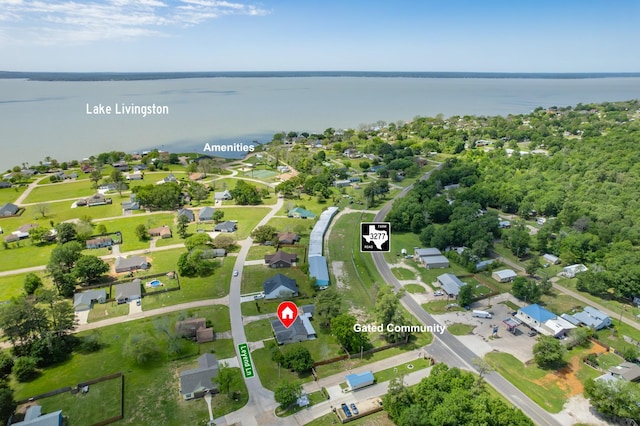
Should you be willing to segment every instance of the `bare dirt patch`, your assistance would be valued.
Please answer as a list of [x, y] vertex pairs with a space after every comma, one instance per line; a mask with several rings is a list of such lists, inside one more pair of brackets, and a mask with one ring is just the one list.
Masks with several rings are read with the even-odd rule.
[[347, 289], [350, 287], [346, 283], [344, 279], [345, 278], [344, 273], [344, 261], [332, 261], [331, 264], [333, 274], [336, 279], [336, 285], [338, 289]]

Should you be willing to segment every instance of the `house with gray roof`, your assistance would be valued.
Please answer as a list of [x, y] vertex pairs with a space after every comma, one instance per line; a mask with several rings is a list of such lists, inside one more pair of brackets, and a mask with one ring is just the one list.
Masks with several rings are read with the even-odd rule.
[[220, 201], [226, 200], [230, 200], [233, 198], [231, 194], [228, 190], [224, 190], [226, 191], [219, 192], [215, 192], [214, 195], [214, 199]]
[[115, 273], [129, 272], [141, 269], [147, 269], [150, 267], [147, 261], [146, 257], [136, 256], [132, 256], [127, 258], [120, 257], [116, 258], [115, 265]]
[[305, 341], [315, 339], [317, 336], [316, 332], [310, 320], [313, 315], [314, 305], [305, 305], [299, 309], [299, 314], [294, 322], [289, 328], [285, 328], [281, 321], [279, 319], [271, 321], [271, 324], [274, 336], [278, 344], [280, 345]]
[[449, 296], [456, 297], [458, 296], [460, 288], [467, 284], [458, 279], [454, 274], [446, 273], [448, 274], [443, 274], [437, 277], [437, 281], [438, 281], [442, 288]]
[[263, 286], [265, 298], [266, 299], [289, 298], [298, 296], [299, 289], [295, 280], [285, 276], [282, 274], [278, 274], [262, 282]]
[[229, 221], [225, 221], [215, 226], [214, 231], [219, 232], [224, 232], [231, 233], [236, 231], [237, 229], [237, 225], [235, 222]]
[[13, 423], [13, 425], [20, 426], [63, 426], [63, 416], [61, 410], [45, 414], [42, 414], [42, 407], [39, 405], [33, 405], [26, 410], [25, 416], [22, 422]]
[[0, 189], [12, 188], [12, 184], [9, 182], [4, 181], [0, 181]]
[[572, 316], [575, 318], [581, 323], [596, 330], [599, 330], [608, 327], [612, 324], [611, 318], [606, 314], [590, 306], [586, 306], [583, 311], [575, 314]]
[[118, 304], [127, 303], [141, 298], [142, 291], [140, 279], [136, 279], [131, 282], [122, 284], [115, 285], [114, 290], [116, 300]]
[[198, 214], [198, 220], [201, 221], [209, 221], [213, 220], [214, 208], [209, 206], [206, 206], [201, 209]]
[[7, 203], [0, 207], [0, 216], [13, 216], [17, 214], [19, 210], [19, 207], [11, 203]]
[[219, 369], [217, 357], [210, 353], [205, 353], [198, 358], [198, 368], [187, 370], [180, 372], [180, 392], [184, 399], [187, 400], [203, 397], [206, 392], [217, 388], [217, 384], [215, 384], [213, 379], [217, 377]]
[[517, 276], [516, 272], [510, 269], [503, 269], [505, 270], [500, 270], [492, 272], [492, 278], [497, 281], [502, 283], [506, 282], [510, 282], [514, 280]]
[[202, 253], [201, 258], [204, 259], [211, 259], [221, 257], [225, 257], [226, 255], [226, 250], [224, 249], [204, 249]]
[[180, 216], [184, 216], [187, 217], [188, 221], [191, 222], [195, 221], [195, 217], [194, 212], [188, 209], [184, 208], [179, 210], [178, 209], [177, 215], [179, 219]]
[[74, 309], [76, 312], [83, 311], [91, 309], [95, 302], [101, 303], [105, 303], [107, 298], [106, 289], [94, 289], [74, 294]]
[[274, 254], [267, 254], [264, 258], [267, 265], [272, 268], [289, 268], [294, 265], [295, 262], [297, 262], [298, 258], [296, 253], [289, 253], [282, 251], [278, 251]]

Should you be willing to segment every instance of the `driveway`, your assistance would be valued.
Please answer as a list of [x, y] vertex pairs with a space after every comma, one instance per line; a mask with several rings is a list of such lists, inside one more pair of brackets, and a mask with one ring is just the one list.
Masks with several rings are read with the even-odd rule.
[[[133, 315], [142, 313], [142, 300], [136, 300], [129, 302], [129, 315]], [[140, 302], [139, 306], [138, 302]]]

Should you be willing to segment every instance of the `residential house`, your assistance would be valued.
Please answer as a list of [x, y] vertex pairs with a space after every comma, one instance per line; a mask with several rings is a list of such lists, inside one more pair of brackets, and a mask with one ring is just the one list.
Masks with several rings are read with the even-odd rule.
[[177, 178], [171, 172], [168, 176], [157, 182], [155, 183], [158, 184], [158, 185], [173, 182], [177, 182]]
[[121, 160], [112, 164], [112, 167], [122, 172], [127, 172], [129, 169], [128, 163], [125, 161]]
[[141, 269], [147, 269], [150, 267], [145, 257], [137, 256], [132, 256], [128, 258], [117, 257], [115, 263], [115, 273], [129, 272]]
[[211, 259], [221, 257], [225, 257], [226, 255], [226, 250], [224, 249], [207, 249], [202, 251], [201, 259]]
[[370, 371], [354, 374], [350, 374], [345, 376], [348, 388], [353, 391], [358, 390], [363, 388], [374, 384], [375, 380], [373, 373]]
[[204, 179], [207, 176], [203, 173], [191, 173], [188, 178], [189, 178], [189, 180], [195, 181]]
[[126, 180], [131, 181], [138, 180], [142, 180], [144, 177], [143, 173], [139, 170], [132, 173], [127, 174], [125, 177]]
[[219, 192], [215, 192], [214, 195], [214, 199], [218, 201], [229, 200], [230, 200], [233, 198], [231, 194], [228, 190], [224, 190], [226, 191]]
[[209, 221], [213, 220], [214, 208], [209, 206], [206, 206], [201, 209], [198, 214], [198, 220], [201, 221]]
[[289, 253], [282, 251], [278, 251], [274, 254], [267, 254], [264, 258], [267, 265], [272, 268], [290, 268], [294, 263], [298, 261], [297, 254], [295, 253]]
[[115, 191], [118, 189], [118, 185], [114, 183], [110, 183], [108, 184], [104, 184], [98, 187], [98, 191], [101, 192]]
[[19, 210], [19, 207], [11, 203], [7, 203], [0, 207], [0, 216], [13, 216], [17, 214]]
[[149, 236], [154, 237], [160, 237], [161, 239], [170, 238], [172, 237], [172, 232], [170, 227], [166, 225], [163, 225], [163, 226], [152, 228], [148, 230]]
[[286, 329], [279, 319], [270, 321], [272, 328], [274, 337], [279, 345], [299, 342], [316, 339], [317, 334], [313, 326], [310, 321], [313, 315], [314, 309], [314, 305], [305, 305], [299, 309], [298, 315], [293, 323]]
[[91, 239], [86, 241], [86, 248], [89, 249], [97, 249], [101, 248], [110, 247], [113, 245], [113, 241], [111, 237], [99, 237], [97, 238]]
[[19, 227], [18, 230], [21, 233], [27, 233], [28, 235], [29, 230], [35, 228], [39, 227], [39, 225], [37, 224], [26, 224]]
[[313, 213], [305, 209], [300, 207], [297, 207], [288, 211], [288, 217], [292, 218], [313, 219], [317, 216]]
[[454, 274], [447, 273], [441, 275], [437, 277], [437, 281], [445, 292], [452, 297], [457, 297], [459, 293], [460, 288], [467, 284], [458, 279]]
[[290, 232], [283, 232], [277, 234], [279, 244], [290, 244], [288, 245], [294, 244], [300, 240], [300, 236], [297, 234]]
[[214, 379], [217, 377], [219, 368], [218, 361], [214, 355], [210, 353], [205, 353], [198, 358], [198, 368], [187, 370], [180, 372], [180, 392], [185, 400], [202, 397], [208, 391], [216, 390], [218, 385], [214, 383]]
[[568, 278], [573, 278], [579, 273], [587, 271], [588, 269], [585, 265], [581, 264], [575, 264], [563, 268], [562, 275]]
[[88, 164], [82, 164], [80, 167], [81, 171], [84, 173], [88, 174], [94, 171], [94, 167]]
[[542, 256], [544, 261], [550, 264], [554, 265], [559, 263], [560, 261], [560, 260], [557, 256], [550, 254], [547, 253]]
[[502, 283], [509, 282], [513, 281], [517, 276], [516, 272], [510, 269], [503, 269], [505, 270], [500, 270], [492, 272], [492, 278], [497, 281]]
[[590, 306], [586, 306], [583, 311], [575, 314], [572, 316], [583, 324], [596, 330], [599, 330], [608, 327], [612, 325], [612, 321], [610, 317], [606, 314]]
[[195, 217], [194, 212], [188, 209], [184, 208], [179, 210], [178, 209], [177, 215], [178, 219], [180, 216], [185, 216], [188, 220], [189, 222], [193, 222], [195, 221]]
[[112, 200], [111, 198], [107, 198], [102, 194], [98, 193], [86, 199], [86, 205], [89, 207], [112, 204]]
[[640, 382], [640, 365], [630, 362], [626, 362], [626, 361], [617, 366], [613, 366], [609, 368], [609, 374], [614, 376], [618, 379], [623, 379], [632, 382]]
[[511, 227], [511, 222], [508, 220], [500, 220], [498, 223], [498, 228], [501, 229], [506, 229]]
[[39, 405], [33, 405], [26, 410], [24, 420], [13, 424], [15, 426], [62, 426], [64, 422], [63, 416], [61, 410], [45, 414], [42, 414], [42, 407]]
[[237, 229], [237, 224], [234, 222], [230, 221], [226, 221], [219, 224], [218, 224], [214, 227], [214, 231], [219, 232], [224, 232], [231, 233], [236, 231]]
[[130, 200], [127, 202], [123, 202], [121, 203], [123, 211], [129, 211], [138, 210], [140, 209], [140, 205], [136, 198], [136, 197], [135, 193], [130, 195]]
[[460, 188], [460, 184], [448, 184], [450, 185], [445, 185], [443, 188], [444, 191], [448, 191], [455, 190]]
[[357, 151], [356, 149], [346, 149], [343, 153], [343, 155], [347, 157], [352, 159], [354, 158], [358, 158], [361, 156]]
[[490, 259], [482, 261], [476, 263], [475, 267], [476, 271], [482, 271], [486, 269], [490, 265], [494, 263], [495, 261], [495, 259]]
[[337, 180], [335, 181], [334, 182], [334, 186], [338, 188], [341, 188], [351, 186], [351, 183], [353, 183], [349, 180]]
[[128, 283], [120, 284], [115, 285], [114, 291], [116, 300], [118, 304], [127, 303], [132, 301], [141, 299], [142, 290], [141, 283], [141, 279], [134, 279], [133, 281]]
[[0, 189], [12, 188], [12, 184], [10, 182], [0, 181]]
[[107, 297], [105, 289], [94, 289], [74, 294], [74, 308], [76, 312], [83, 311], [91, 309], [94, 303], [97, 302], [102, 304], [106, 302]]
[[289, 298], [298, 296], [299, 289], [295, 280], [281, 274], [277, 274], [263, 282], [263, 287], [265, 299]]
[[190, 318], [190, 319], [176, 322], [176, 335], [178, 336], [195, 340], [199, 343], [206, 343], [214, 340], [214, 332], [212, 328], [206, 326], [206, 319], [202, 318]]

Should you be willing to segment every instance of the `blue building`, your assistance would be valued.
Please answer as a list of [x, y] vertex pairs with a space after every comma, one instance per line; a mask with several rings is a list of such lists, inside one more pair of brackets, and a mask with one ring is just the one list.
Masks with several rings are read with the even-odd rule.
[[373, 384], [375, 380], [372, 372], [370, 371], [357, 374], [348, 374], [345, 378], [349, 387], [353, 391], [369, 386]]
[[321, 289], [327, 288], [329, 284], [329, 276], [326, 258], [323, 256], [313, 256], [308, 258], [309, 268], [309, 276], [315, 279], [315, 285]]

